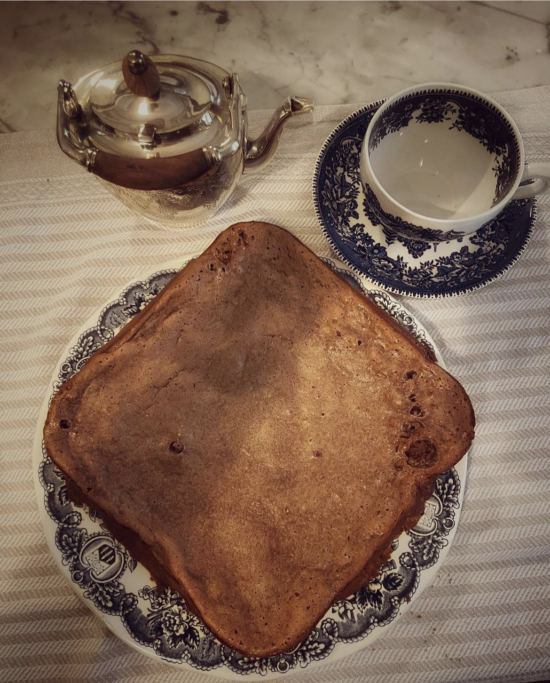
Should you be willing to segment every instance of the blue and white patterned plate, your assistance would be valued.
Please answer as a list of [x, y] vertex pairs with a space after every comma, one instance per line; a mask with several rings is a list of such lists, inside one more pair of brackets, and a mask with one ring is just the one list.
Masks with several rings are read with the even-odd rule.
[[536, 201], [532, 199], [511, 202], [495, 219], [470, 236], [447, 242], [433, 244], [399, 236], [386, 227], [384, 216], [367, 204], [360, 176], [360, 150], [370, 119], [383, 102], [378, 102], [363, 108], [346, 118], [331, 134], [322, 148], [314, 173], [313, 194], [317, 215], [324, 232], [337, 255], [357, 273], [364, 275], [377, 286], [392, 293], [424, 298], [453, 296], [475, 290], [495, 280], [511, 267], [523, 252], [531, 236], [536, 216]]
[[[467, 463], [467, 456], [453, 469], [438, 478], [435, 490], [418, 525], [395, 541], [392, 557], [382, 568], [378, 577], [354, 595], [332, 606], [307, 639], [292, 651], [269, 658], [248, 658], [220, 643], [198, 619], [188, 611], [182, 597], [169, 590], [160, 595], [148, 573], [105, 528], [100, 517], [95, 511], [70, 501], [63, 476], [46, 454], [42, 439], [42, 431], [50, 401], [61, 384], [78, 372], [93, 352], [107, 342], [161, 290], [185, 263], [173, 263], [130, 286], [84, 325], [63, 353], [56, 369], [38, 421], [33, 456], [34, 478], [43, 525], [50, 550], [62, 572], [78, 595], [118, 637], [145, 654], [187, 668], [202, 670], [228, 680], [246, 676], [251, 680], [265, 680], [308, 667], [322, 661], [332, 661], [357, 651], [380, 636], [433, 579], [453, 539], [461, 507]], [[386, 293], [374, 289], [344, 265], [325, 258], [334, 270], [391, 314], [401, 325], [434, 350], [439, 362], [443, 362], [429, 334], [402, 306]]]

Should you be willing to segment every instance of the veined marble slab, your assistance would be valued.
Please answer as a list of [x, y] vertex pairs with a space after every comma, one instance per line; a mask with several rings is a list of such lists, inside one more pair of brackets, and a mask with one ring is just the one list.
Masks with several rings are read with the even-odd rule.
[[86, 73], [109, 62], [119, 60], [134, 47], [149, 54], [164, 53], [187, 54], [213, 62], [238, 73], [251, 109], [274, 108], [289, 94], [312, 97], [317, 104], [362, 103], [386, 97], [412, 84], [430, 81], [444, 81], [465, 84], [487, 92], [550, 84], [550, 57], [546, 23], [550, 21], [550, 2], [473, 3], [463, 2], [200, 2], [0, 2], [0, 132], [50, 128], [55, 126], [56, 86], [60, 77], [73, 82]]

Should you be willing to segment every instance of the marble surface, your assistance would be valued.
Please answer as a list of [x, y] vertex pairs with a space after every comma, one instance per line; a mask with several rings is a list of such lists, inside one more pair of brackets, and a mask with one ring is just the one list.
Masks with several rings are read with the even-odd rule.
[[0, 132], [53, 128], [55, 124], [56, 85], [60, 77], [73, 82], [95, 68], [122, 58], [129, 49], [137, 48], [149, 54], [166, 53], [186, 54], [212, 61], [238, 73], [252, 109], [275, 108], [289, 93], [312, 97], [317, 104], [363, 103], [385, 97], [413, 84], [430, 81], [451, 81], [489, 92], [550, 84], [550, 57], [549, 44], [550, 2], [222, 2], [0, 2], [0, 61], [3, 71], [0, 81]]

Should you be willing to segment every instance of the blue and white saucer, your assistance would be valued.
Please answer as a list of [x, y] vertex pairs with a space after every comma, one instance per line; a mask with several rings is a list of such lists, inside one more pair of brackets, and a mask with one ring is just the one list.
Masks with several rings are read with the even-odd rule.
[[511, 267], [523, 252], [532, 234], [536, 216], [536, 201], [532, 199], [512, 201], [495, 219], [471, 235], [457, 240], [435, 244], [399, 236], [383, 225], [379, 216], [367, 205], [360, 175], [360, 150], [370, 120], [382, 102], [378, 102], [363, 108], [346, 118], [332, 133], [323, 146], [314, 172], [313, 193], [317, 215], [324, 232], [338, 256], [356, 272], [364, 276], [375, 285], [392, 293], [417, 297], [448, 297], [473, 291], [495, 280]]

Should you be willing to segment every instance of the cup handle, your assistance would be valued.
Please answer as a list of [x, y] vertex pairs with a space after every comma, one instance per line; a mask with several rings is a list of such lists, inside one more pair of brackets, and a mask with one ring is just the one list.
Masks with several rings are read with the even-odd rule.
[[548, 190], [550, 186], [550, 163], [540, 162], [536, 163], [526, 163], [521, 182], [532, 179], [535, 181], [527, 185], [520, 185], [513, 196], [512, 200], [531, 198], [536, 196]]

